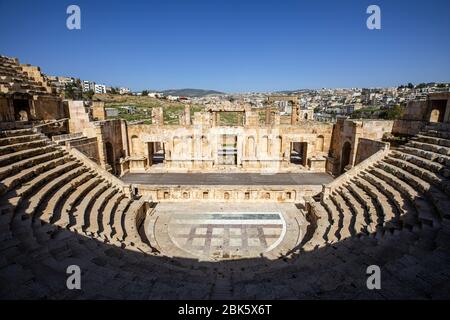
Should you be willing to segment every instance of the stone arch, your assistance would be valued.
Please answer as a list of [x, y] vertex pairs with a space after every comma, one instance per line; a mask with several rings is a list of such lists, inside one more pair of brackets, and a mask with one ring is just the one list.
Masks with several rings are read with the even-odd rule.
[[430, 120], [428, 121], [436, 123], [437, 122], [442, 122], [443, 117], [444, 115], [441, 111], [441, 110], [436, 108], [432, 110], [430, 116]]
[[14, 116], [17, 122], [18, 121], [27, 121], [31, 120], [30, 101], [31, 100], [25, 99], [13, 99]]
[[446, 113], [447, 104], [447, 100], [433, 100], [431, 101], [430, 102], [429, 121], [432, 122], [444, 122], [445, 113]]

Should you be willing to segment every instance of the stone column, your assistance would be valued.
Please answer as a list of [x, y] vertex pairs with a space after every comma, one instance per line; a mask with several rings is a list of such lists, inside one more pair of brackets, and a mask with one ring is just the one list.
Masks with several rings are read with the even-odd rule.
[[184, 125], [188, 126], [191, 125], [191, 120], [190, 107], [189, 105], [185, 105], [184, 112]]

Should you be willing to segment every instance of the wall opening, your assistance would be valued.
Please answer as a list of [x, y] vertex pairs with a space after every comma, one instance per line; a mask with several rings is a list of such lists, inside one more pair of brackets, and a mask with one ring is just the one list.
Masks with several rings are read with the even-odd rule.
[[131, 138], [131, 154], [134, 155], [134, 156], [139, 154], [139, 140], [137, 136], [135, 135], [134, 134]]
[[432, 100], [431, 103], [431, 109], [429, 122], [444, 122], [445, 111], [446, 111], [447, 100]]
[[237, 166], [237, 135], [229, 135], [225, 134], [220, 137], [219, 143], [218, 154], [218, 165], [226, 165]]
[[14, 99], [13, 102], [14, 112], [14, 116], [17, 122], [18, 121], [27, 121], [31, 120], [30, 104], [28, 99]]
[[340, 172], [343, 173], [345, 169], [346, 166], [350, 164], [351, 146], [350, 141], [349, 143], [348, 141], [344, 143], [341, 154], [341, 165]]
[[106, 142], [105, 144], [106, 150], [106, 163], [111, 166], [112, 170], [112, 171], [114, 174], [116, 173], [115, 168], [114, 151], [111, 143], [110, 142]]
[[307, 142], [291, 142], [291, 146], [290, 151], [291, 149], [290, 159], [290, 163], [298, 165], [301, 165], [306, 166], [307, 164], [307, 150], [308, 146]]
[[165, 150], [164, 143], [162, 142], [148, 142], [147, 145], [148, 150], [149, 166], [156, 165], [164, 163], [165, 157]]
[[323, 152], [324, 148], [324, 137], [321, 135], [320, 134], [317, 138], [316, 143], [316, 151], [319, 152]]

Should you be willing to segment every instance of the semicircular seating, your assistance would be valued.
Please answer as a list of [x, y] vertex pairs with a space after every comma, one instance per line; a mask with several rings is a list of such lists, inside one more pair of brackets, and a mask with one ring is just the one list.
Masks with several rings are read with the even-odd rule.
[[[448, 297], [450, 261], [450, 127], [444, 124], [434, 124], [427, 127], [406, 145], [390, 152], [383, 158], [336, 186], [319, 201], [308, 198], [305, 213], [309, 221], [308, 232], [301, 245], [279, 260], [204, 262], [165, 256], [154, 251], [142, 235], [137, 215], [145, 200], [134, 199], [106, 177], [87, 166], [82, 161], [45, 137], [35, 129], [0, 131], [0, 297], [69, 299], [74, 298], [135, 298], [139, 299], [178, 298], [204, 299], [215, 298], [279, 299], [288, 298], [433, 298]], [[366, 290], [366, 267], [374, 264], [381, 267], [383, 290]], [[76, 264], [82, 269], [82, 290], [68, 290], [66, 286], [66, 268]]]

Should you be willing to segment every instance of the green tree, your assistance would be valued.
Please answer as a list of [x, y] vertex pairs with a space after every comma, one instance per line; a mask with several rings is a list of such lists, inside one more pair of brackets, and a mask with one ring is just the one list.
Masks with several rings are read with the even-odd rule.
[[64, 97], [67, 99], [77, 100], [81, 98], [80, 89], [81, 88], [78, 88], [76, 84], [71, 83], [66, 86], [64, 92]]
[[89, 91], [83, 93], [83, 99], [86, 100], [92, 100], [92, 99], [94, 95], [95, 94], [93, 90], [89, 90]]
[[148, 96], [149, 93], [148, 90], [143, 90], [142, 92], [142, 96]]

